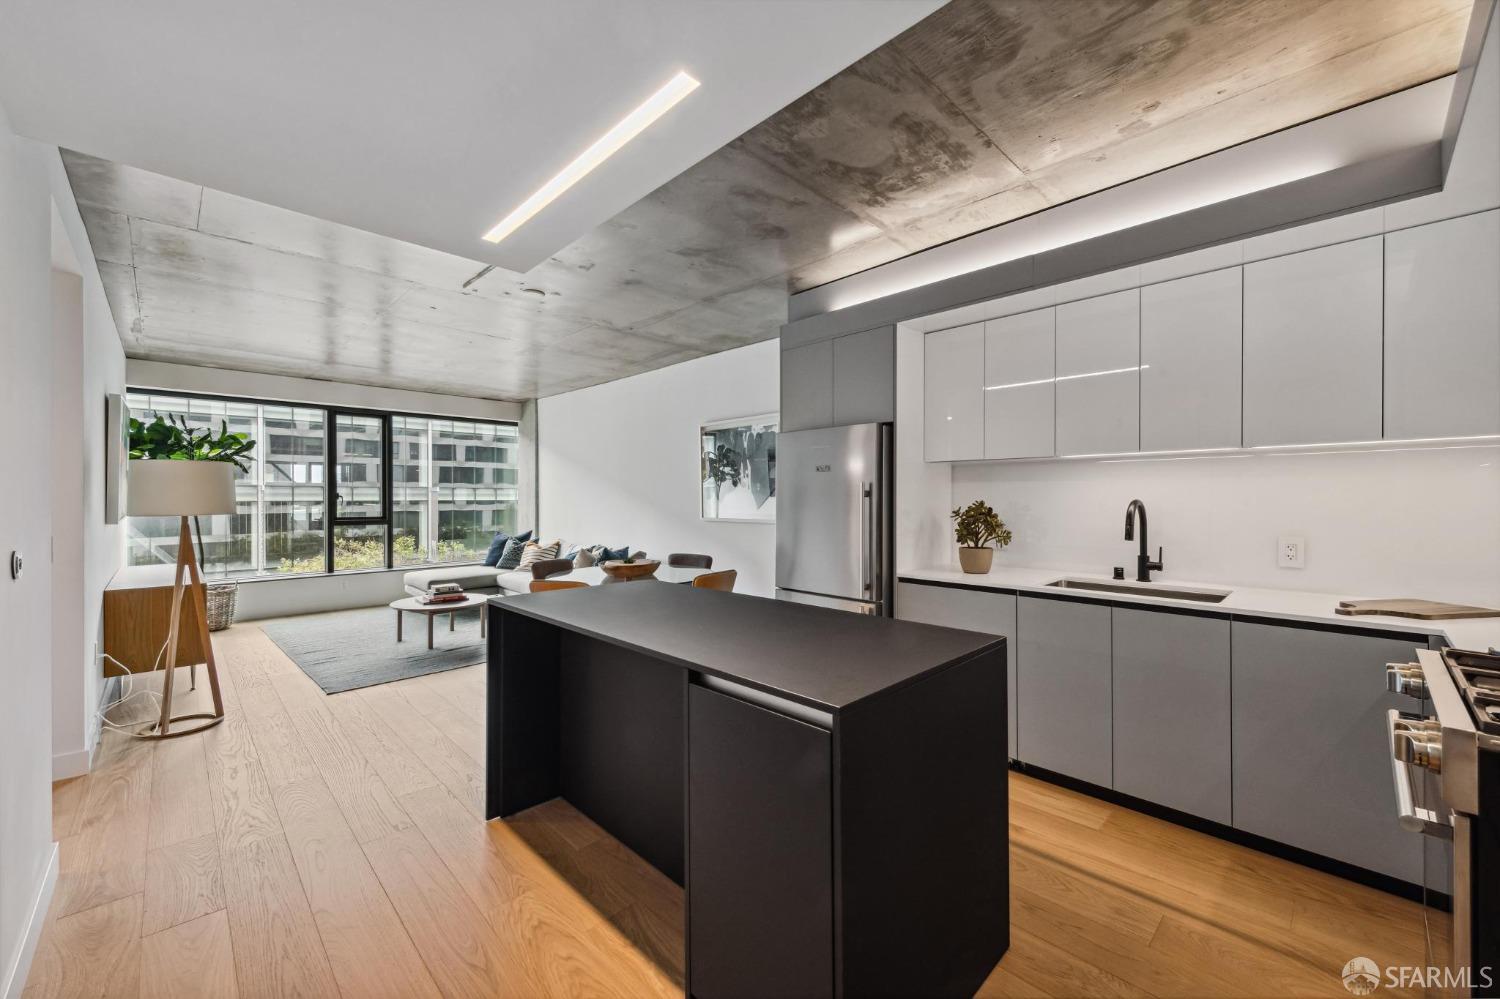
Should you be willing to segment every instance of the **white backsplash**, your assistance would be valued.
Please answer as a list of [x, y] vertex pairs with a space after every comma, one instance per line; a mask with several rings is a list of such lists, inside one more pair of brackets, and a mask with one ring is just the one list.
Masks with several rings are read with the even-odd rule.
[[[1151, 555], [1164, 546], [1166, 570], [1160, 579], [1240, 584], [1374, 597], [1417, 597], [1500, 605], [1500, 445], [1489, 444], [1343, 452], [1256, 453], [1195, 457], [995, 463], [952, 466], [952, 507], [982, 498], [995, 507], [1016, 537], [995, 559], [999, 562], [1105, 575], [1117, 564], [1133, 574], [1137, 544], [1123, 540], [1125, 506], [1135, 497], [1148, 506]], [[1275, 542], [1284, 535], [1305, 539], [1305, 568], [1278, 568]]]

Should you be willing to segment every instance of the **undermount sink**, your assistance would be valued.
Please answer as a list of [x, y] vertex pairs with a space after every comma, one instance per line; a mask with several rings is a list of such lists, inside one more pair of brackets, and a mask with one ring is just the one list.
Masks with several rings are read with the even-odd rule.
[[1127, 582], [1071, 578], [1061, 578], [1045, 585], [1056, 588], [1098, 591], [1102, 592], [1211, 603], [1219, 603], [1229, 596], [1230, 591], [1181, 588], [1149, 584], [1134, 584]]

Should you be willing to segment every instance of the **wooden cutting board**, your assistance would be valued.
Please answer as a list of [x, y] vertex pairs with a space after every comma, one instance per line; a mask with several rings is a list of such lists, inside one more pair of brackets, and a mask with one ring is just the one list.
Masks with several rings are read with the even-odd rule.
[[1340, 601], [1335, 613], [1348, 616], [1369, 615], [1385, 615], [1428, 620], [1445, 620], [1475, 618], [1500, 617], [1500, 609], [1494, 609], [1409, 598]]

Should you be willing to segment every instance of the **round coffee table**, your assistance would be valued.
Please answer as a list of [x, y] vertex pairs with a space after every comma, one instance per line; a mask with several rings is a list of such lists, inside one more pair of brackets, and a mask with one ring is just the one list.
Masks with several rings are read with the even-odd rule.
[[[481, 607], [487, 602], [488, 596], [480, 594], [465, 594], [463, 600], [431, 604], [423, 603], [413, 596], [391, 602], [389, 606], [397, 612], [397, 642], [403, 641], [403, 612], [410, 612], [427, 616], [427, 648], [433, 649], [434, 618], [441, 613], [449, 615], [450, 631], [454, 631], [454, 612], [475, 607]], [[481, 639], [486, 637], [486, 615], [481, 609], [480, 618]]]

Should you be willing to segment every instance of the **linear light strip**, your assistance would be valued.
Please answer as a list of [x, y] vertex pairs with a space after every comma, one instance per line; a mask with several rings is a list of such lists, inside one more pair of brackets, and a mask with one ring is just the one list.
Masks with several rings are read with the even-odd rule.
[[626, 116], [483, 236], [486, 241], [496, 244], [509, 236], [667, 112], [701, 84], [685, 72], [679, 71], [676, 75]]
[[1038, 460], [1054, 460], [1105, 459], [1112, 462], [1166, 459], [1181, 456], [1212, 458], [1230, 458], [1251, 457], [1258, 453], [1286, 456], [1327, 453], [1337, 454], [1500, 447], [1500, 435], [1473, 435], [1449, 437], [1397, 439], [1392, 440], [1332, 442], [1312, 444], [1259, 445], [1242, 447], [1197, 448], [1132, 452], [1113, 452], [1059, 455]]
[[989, 386], [985, 386], [985, 391], [1002, 390], [1072, 380], [1115, 374], [1135, 372], [1148, 369], [1150, 365], [1142, 365], [1060, 376], [1021, 382]]

